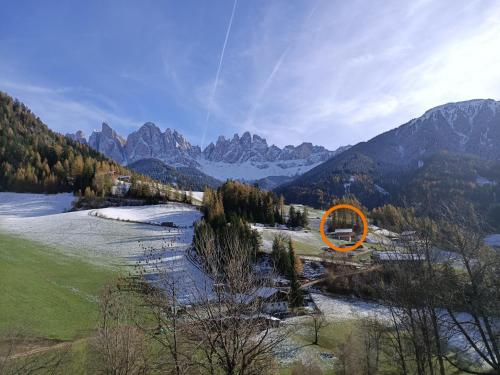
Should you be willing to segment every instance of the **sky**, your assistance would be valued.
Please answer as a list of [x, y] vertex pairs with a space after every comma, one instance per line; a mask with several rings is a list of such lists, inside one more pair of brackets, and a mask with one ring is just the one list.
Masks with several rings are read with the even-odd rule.
[[383, 0], [292, 0], [134, 1], [130, 0], [34, 1], [3, 1], [0, 17], [0, 89], [24, 102], [52, 129], [64, 133], [82, 130], [88, 135], [105, 120], [120, 134], [127, 135], [149, 120], [163, 129], [174, 128], [186, 136], [191, 143], [204, 146], [221, 135], [228, 137], [246, 131], [258, 134], [278, 146], [311, 142], [331, 149], [367, 140], [423, 114], [427, 110], [443, 103], [480, 98], [500, 99], [500, 0]]

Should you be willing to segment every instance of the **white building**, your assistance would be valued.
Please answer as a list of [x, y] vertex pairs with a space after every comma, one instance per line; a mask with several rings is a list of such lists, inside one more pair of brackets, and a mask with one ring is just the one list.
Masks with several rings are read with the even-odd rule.
[[245, 303], [250, 304], [258, 301], [259, 299], [263, 307], [261, 312], [268, 314], [283, 314], [288, 312], [288, 293], [281, 289], [270, 287], [260, 287], [253, 293], [245, 298]]

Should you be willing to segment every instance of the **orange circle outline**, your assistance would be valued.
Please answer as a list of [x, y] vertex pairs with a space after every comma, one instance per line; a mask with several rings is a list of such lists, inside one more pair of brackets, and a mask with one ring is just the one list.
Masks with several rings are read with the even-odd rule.
[[[356, 249], [362, 245], [366, 239], [368, 232], [368, 222], [363, 212], [356, 207], [348, 204], [340, 204], [331, 207], [324, 213], [321, 219], [320, 224], [320, 231], [321, 237], [324, 243], [330, 248], [336, 251], [343, 252], [348, 252]], [[363, 225], [363, 232], [360, 240], [358, 240], [353, 246], [345, 247], [341, 248], [336, 246], [327, 239], [325, 232], [325, 227], [326, 221], [329, 215], [339, 209], [349, 209], [355, 212], [361, 218]]]

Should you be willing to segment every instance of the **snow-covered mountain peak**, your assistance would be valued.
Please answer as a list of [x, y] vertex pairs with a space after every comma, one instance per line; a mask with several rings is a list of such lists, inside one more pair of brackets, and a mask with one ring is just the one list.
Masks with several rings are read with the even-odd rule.
[[139, 160], [155, 158], [175, 167], [193, 167], [198, 168], [210, 175], [220, 179], [232, 178], [248, 180], [258, 179], [270, 176], [292, 176], [303, 173], [336, 154], [336, 151], [330, 151], [320, 146], [315, 146], [307, 141], [298, 146], [288, 145], [282, 149], [274, 145], [269, 146], [266, 139], [258, 135], [245, 132], [241, 135], [235, 133], [230, 140], [220, 135], [216, 142], [212, 142], [202, 151], [199, 146], [194, 146], [180, 133], [174, 129], [167, 128], [164, 132], [152, 122], [146, 122], [137, 130], [128, 135], [126, 142], [107, 124], [103, 124], [101, 132], [94, 132], [89, 140], [90, 146], [123, 164], [129, 164]]
[[473, 123], [476, 116], [479, 114], [494, 116], [500, 108], [500, 102], [490, 99], [475, 99], [471, 100], [458, 102], [453, 102], [438, 106], [427, 111], [418, 120], [438, 119], [441, 115], [451, 127], [458, 120], [465, 119], [471, 123]]

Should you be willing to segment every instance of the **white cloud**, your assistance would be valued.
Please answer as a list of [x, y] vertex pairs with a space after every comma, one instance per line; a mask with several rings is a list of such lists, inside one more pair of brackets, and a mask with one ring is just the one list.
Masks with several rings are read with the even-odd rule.
[[367, 139], [407, 121], [432, 107], [451, 101], [485, 97], [500, 97], [500, 50], [499, 3], [493, 1], [437, 2], [423, 0], [406, 4], [398, 1], [389, 1], [382, 4], [364, 1], [346, 2], [318, 2], [310, 12], [298, 8], [291, 12], [289, 3], [272, 4], [252, 35], [251, 44], [232, 54], [239, 57], [232, 66], [225, 67], [225, 74], [237, 76], [237, 72], [246, 76], [244, 80], [229, 81], [218, 93], [217, 106], [214, 116], [220, 121], [238, 126], [240, 131], [249, 130], [266, 135], [270, 141], [280, 145], [309, 141], [334, 147]]

